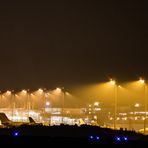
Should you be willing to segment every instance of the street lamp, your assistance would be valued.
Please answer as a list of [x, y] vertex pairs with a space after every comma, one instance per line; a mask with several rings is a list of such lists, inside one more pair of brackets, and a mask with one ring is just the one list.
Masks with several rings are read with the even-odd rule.
[[116, 125], [117, 111], [117, 88], [116, 81], [112, 79], [110, 80], [110, 84], [114, 86], [114, 129], [116, 129]]
[[5, 93], [8, 95], [10, 95], [10, 96], [12, 103], [11, 101], [11, 106], [12, 108], [11, 107], [12, 111], [12, 121], [13, 119], [15, 106], [15, 95], [14, 90], [10, 91], [9, 90]]
[[60, 88], [56, 88], [56, 91], [59, 93], [63, 93], [61, 94], [62, 96], [62, 104], [61, 111], [62, 123], [64, 122], [63, 118], [64, 116], [64, 112], [65, 102], [65, 98], [66, 92], [64, 87]]
[[145, 118], [143, 118], [144, 122], [144, 126], [143, 124], [144, 128], [144, 134], [146, 134], [146, 125], [147, 111], [147, 85], [144, 79], [140, 78], [139, 81], [142, 85], [143, 83], [144, 89], [144, 106]]
[[134, 106], [134, 107], [139, 108], [140, 106], [139, 102], [138, 104], [137, 102]]
[[27, 95], [27, 104], [28, 108], [27, 106], [28, 110], [28, 118], [30, 115], [31, 104], [31, 100], [29, 99], [31, 99], [30, 94], [30, 90], [28, 89], [29, 90], [25, 90], [25, 91]]
[[63, 116], [64, 118], [64, 113], [65, 101], [65, 88], [63, 86], [61, 90], [62, 92], [62, 123], [64, 123]]
[[[2, 104], [2, 93], [0, 90], [0, 104]], [[2, 105], [0, 106], [2, 109]]]
[[24, 102], [25, 106], [24, 104], [27, 114], [28, 114], [28, 118], [29, 117], [31, 105], [30, 100], [30, 95], [29, 91], [31, 90], [27, 89], [25, 90], [24, 88], [21, 92], [24, 97], [25, 95], [25, 104]]

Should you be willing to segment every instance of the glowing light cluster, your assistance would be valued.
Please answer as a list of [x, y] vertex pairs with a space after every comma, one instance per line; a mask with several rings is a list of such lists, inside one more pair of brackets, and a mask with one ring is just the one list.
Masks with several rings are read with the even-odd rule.
[[128, 141], [128, 137], [124, 136], [116, 136], [115, 139], [116, 142], [127, 142]]

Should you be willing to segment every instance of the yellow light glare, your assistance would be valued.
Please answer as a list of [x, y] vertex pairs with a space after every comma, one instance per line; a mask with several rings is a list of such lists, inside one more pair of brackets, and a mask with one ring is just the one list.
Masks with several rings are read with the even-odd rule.
[[97, 116], [95, 114], [94, 119], [97, 119]]
[[137, 103], [136, 102], [135, 107], [140, 107], [140, 105], [141, 104]]
[[41, 88], [37, 90], [41, 93], [43, 93], [43, 89], [42, 90]]
[[94, 106], [98, 106], [99, 104], [99, 102], [95, 102], [94, 105]]
[[125, 117], [124, 120], [127, 120], [127, 117]]
[[5, 92], [9, 95], [11, 94], [11, 91], [9, 91]]
[[35, 95], [31, 93], [30, 95], [33, 96]]
[[26, 90], [22, 90], [22, 91], [25, 95], [27, 92]]
[[111, 85], [115, 85], [116, 81], [115, 83], [115, 80], [110, 79], [110, 81]]
[[145, 84], [145, 80], [141, 78], [140, 77], [139, 82], [143, 84], [144, 82]]
[[121, 85], [118, 85], [118, 88], [122, 88]]
[[58, 92], [61, 92], [62, 91], [61, 88], [56, 88], [57, 93]]
[[15, 97], [18, 97], [17, 93], [16, 95], [15, 93]]

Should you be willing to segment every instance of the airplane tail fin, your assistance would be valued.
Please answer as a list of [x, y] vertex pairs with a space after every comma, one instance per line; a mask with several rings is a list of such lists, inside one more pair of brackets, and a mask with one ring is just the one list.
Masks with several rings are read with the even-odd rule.
[[36, 123], [31, 116], [30, 118], [29, 116], [29, 122], [35, 124]]
[[11, 122], [8, 118], [5, 113], [0, 113], [0, 119], [2, 124], [6, 124]]
[[86, 123], [82, 120], [84, 119], [79, 118], [81, 119], [79, 121], [80, 125], [84, 125]]

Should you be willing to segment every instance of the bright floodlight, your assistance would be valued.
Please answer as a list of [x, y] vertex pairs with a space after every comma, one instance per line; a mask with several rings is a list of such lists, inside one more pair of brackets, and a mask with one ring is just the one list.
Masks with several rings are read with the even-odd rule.
[[41, 88], [37, 90], [41, 93], [43, 93], [43, 89], [42, 90]]
[[118, 85], [118, 88], [121, 88], [121, 85]]
[[139, 82], [143, 84], [145, 81], [145, 80], [141, 78], [140, 77]]
[[26, 90], [22, 90], [22, 91], [25, 95], [27, 92]]
[[46, 102], [46, 105], [49, 106], [50, 104], [50, 102]]
[[140, 105], [141, 104], [137, 103], [133, 106], [138, 107], [140, 107]]
[[11, 94], [11, 91], [9, 91], [5, 92], [9, 95]]
[[56, 88], [57, 93], [58, 92], [61, 92], [62, 91], [61, 88]]
[[99, 104], [99, 102], [95, 102], [94, 105], [94, 106], [98, 106]]
[[110, 79], [110, 81], [111, 85], [115, 85], [116, 81], [115, 83], [115, 80]]
[[97, 116], [95, 114], [94, 119], [98, 120], [97, 119]]

